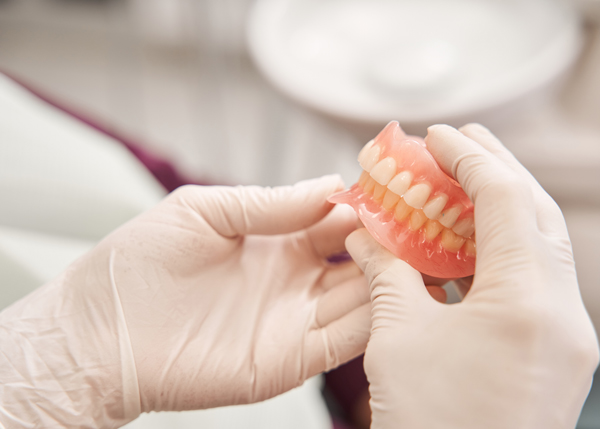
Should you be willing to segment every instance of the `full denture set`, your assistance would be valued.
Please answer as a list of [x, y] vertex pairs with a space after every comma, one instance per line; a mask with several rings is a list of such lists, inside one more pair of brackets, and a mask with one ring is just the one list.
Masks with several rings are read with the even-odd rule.
[[396, 122], [392, 122], [373, 140], [366, 144], [359, 154], [358, 160], [363, 170], [358, 182], [348, 190], [332, 197], [329, 201], [349, 204], [354, 207], [364, 225], [375, 238], [390, 251], [420, 271], [431, 276], [450, 278], [461, 277], [473, 274], [476, 251], [473, 205], [458, 183], [443, 173], [427, 149], [423, 139], [406, 135]]

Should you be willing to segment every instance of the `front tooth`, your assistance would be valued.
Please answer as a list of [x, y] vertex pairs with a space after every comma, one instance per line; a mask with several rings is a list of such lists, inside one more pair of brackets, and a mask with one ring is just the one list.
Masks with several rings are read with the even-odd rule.
[[475, 231], [474, 218], [468, 217], [457, 221], [452, 229], [455, 233], [466, 238], [470, 237]]
[[462, 246], [465, 242], [466, 239], [462, 237], [455, 234], [452, 230], [446, 228], [442, 231], [441, 240], [442, 246], [447, 250], [454, 252], [458, 252], [458, 251]]
[[411, 187], [404, 195], [403, 197], [406, 203], [410, 206], [414, 208], [420, 209], [427, 201], [431, 192], [431, 186], [425, 183], [421, 183]]
[[365, 155], [363, 160], [360, 164], [363, 169], [370, 172], [374, 166], [378, 163], [380, 155], [381, 150], [379, 146], [375, 145], [368, 149]]
[[389, 189], [388, 189], [385, 194], [384, 198], [383, 199], [382, 205], [386, 210], [391, 211], [394, 207], [399, 201], [400, 200], [400, 196], [396, 194]]
[[440, 214], [445, 206], [448, 200], [448, 196], [442, 193], [435, 197], [430, 200], [424, 205], [423, 210], [426, 216], [430, 219], [437, 219]]
[[373, 194], [374, 198], [374, 200], [379, 202], [383, 199], [385, 194], [387, 190], [386, 186], [378, 183], [376, 183], [375, 186]]
[[386, 157], [386, 158], [378, 162], [372, 169], [370, 173], [371, 177], [376, 180], [379, 184], [383, 185], [387, 185], [394, 176], [396, 172], [396, 167], [397, 165], [395, 159], [391, 157]]
[[410, 213], [413, 209], [413, 208], [407, 205], [403, 199], [400, 199], [397, 205], [396, 206], [394, 214], [395, 220], [398, 222], [402, 222]]
[[463, 247], [464, 253], [468, 256], [475, 257], [476, 255], [476, 245], [474, 241], [470, 239], [467, 239]]
[[421, 209], [415, 209], [411, 214], [409, 226], [412, 231], [418, 231], [421, 227], [427, 220], [427, 218]]
[[413, 178], [413, 174], [408, 171], [403, 171], [395, 176], [388, 184], [388, 188], [396, 194], [402, 196], [409, 188]]
[[436, 238], [439, 234], [444, 228], [438, 221], [429, 219], [431, 220], [428, 220], [425, 226], [425, 236], [427, 240], [431, 241]]
[[446, 210], [439, 216], [438, 221], [447, 228], [452, 228], [460, 214], [462, 210], [461, 205], [456, 205]]
[[359, 153], [358, 157], [358, 161], [362, 166], [362, 162], [363, 163], [367, 153], [369, 150], [374, 144], [375, 143], [374, 140], [370, 140], [361, 150]]

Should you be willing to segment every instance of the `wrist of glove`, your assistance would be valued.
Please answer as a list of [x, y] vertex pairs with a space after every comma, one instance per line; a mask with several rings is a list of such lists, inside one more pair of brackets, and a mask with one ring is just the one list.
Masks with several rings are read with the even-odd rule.
[[59, 277], [0, 313], [0, 343], [3, 349], [0, 355], [1, 407], [0, 423], [7, 427], [119, 427], [136, 418], [141, 412], [137, 377], [131, 344], [119, 299], [108, 277], [106, 285], [98, 281], [97, 274], [87, 268], [89, 255], [74, 264]]

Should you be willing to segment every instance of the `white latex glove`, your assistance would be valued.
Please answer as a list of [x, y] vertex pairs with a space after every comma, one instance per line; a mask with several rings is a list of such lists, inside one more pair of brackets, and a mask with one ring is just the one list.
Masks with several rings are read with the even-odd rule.
[[337, 209], [321, 222], [333, 206], [325, 198], [344, 186], [337, 175], [270, 190], [257, 187], [183, 187], [171, 194], [161, 204], [117, 230], [55, 280], [0, 313], [0, 427], [117, 427], [135, 418], [141, 411], [195, 409], [254, 402], [269, 398], [302, 384], [307, 378], [345, 362], [364, 351], [370, 329], [370, 308], [367, 285], [362, 273], [352, 261], [337, 265], [328, 264], [325, 257], [344, 250], [344, 239], [355, 228], [356, 218], [351, 210]]
[[370, 282], [372, 305], [372, 333], [365, 355], [365, 368], [370, 385], [373, 428], [435, 429], [440, 428], [556, 429], [573, 428], [589, 390], [598, 359], [598, 342], [579, 293], [570, 242], [562, 215], [558, 207], [533, 178], [486, 128], [472, 123], [458, 131], [448, 126], [431, 126], [426, 141], [429, 149], [443, 169], [458, 180], [474, 203], [477, 238], [477, 261], [472, 287], [461, 303], [447, 306], [432, 299], [425, 289], [420, 274], [375, 242], [363, 228], [347, 238], [347, 248]]

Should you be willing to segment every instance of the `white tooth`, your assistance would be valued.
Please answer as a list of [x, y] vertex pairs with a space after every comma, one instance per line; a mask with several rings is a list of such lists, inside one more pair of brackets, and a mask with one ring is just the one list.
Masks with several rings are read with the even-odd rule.
[[461, 236], [468, 238], [473, 234], [475, 230], [474, 219], [470, 217], [459, 220], [456, 222], [452, 229], [455, 233]]
[[420, 209], [427, 201], [431, 192], [431, 186], [425, 183], [420, 183], [413, 186], [405, 193], [403, 197], [406, 203], [411, 207]]
[[402, 196], [409, 188], [413, 178], [413, 174], [408, 171], [403, 171], [395, 176], [387, 185], [389, 189], [397, 195]]
[[386, 157], [386, 158], [378, 162], [373, 168], [370, 173], [371, 177], [376, 180], [379, 184], [383, 185], [387, 185], [394, 176], [396, 172], [396, 161], [391, 157]]
[[461, 212], [462, 209], [460, 205], [456, 205], [446, 210], [438, 217], [438, 221], [447, 228], [452, 228]]
[[448, 196], [445, 194], [440, 194], [433, 198], [426, 203], [423, 208], [423, 211], [429, 219], [435, 219], [439, 216], [446, 204], [448, 200]]
[[359, 153], [358, 157], [358, 161], [361, 166], [363, 162], [369, 149], [373, 146], [374, 142], [374, 140], [371, 140], [363, 147]]
[[373, 167], [378, 163], [381, 150], [379, 146], [375, 145], [368, 149], [365, 155], [363, 160], [360, 164], [362, 168], [368, 172], [370, 172]]

